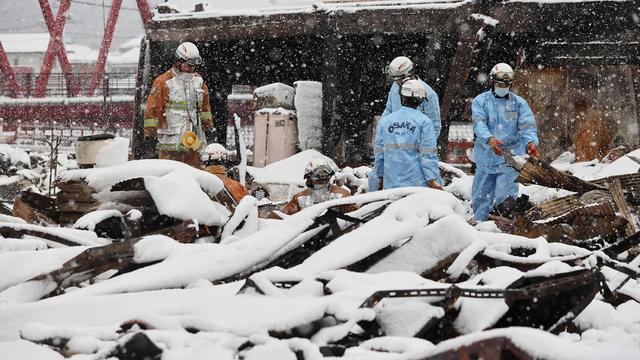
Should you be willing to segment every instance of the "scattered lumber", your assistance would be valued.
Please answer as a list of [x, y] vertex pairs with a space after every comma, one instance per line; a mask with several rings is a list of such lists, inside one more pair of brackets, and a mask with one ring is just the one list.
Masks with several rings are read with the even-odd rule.
[[[115, 270], [121, 273], [127, 271], [130, 267], [142, 265], [133, 263], [134, 245], [144, 237], [137, 237], [131, 239], [103, 246], [90, 248], [64, 263], [60, 268], [47, 274], [43, 274], [35, 277], [29, 281], [43, 282], [55, 284], [54, 288], [42, 296], [49, 297], [63, 293], [65, 289], [90, 279], [109, 270]], [[205, 226], [199, 226], [191, 221], [187, 221], [174, 226], [163, 229], [155, 233], [168, 236], [181, 243], [191, 243], [201, 236], [211, 236], [211, 229]]]
[[[507, 161], [508, 164], [514, 166], [519, 172], [518, 182], [525, 184], [532, 184], [555, 188], [563, 189], [581, 194], [593, 190], [608, 190], [605, 186], [586, 181], [565, 172], [559, 171], [547, 163], [530, 157], [523, 165], [519, 165], [515, 160]], [[505, 155], [506, 158], [511, 155]]]
[[52, 225], [57, 224], [59, 216], [55, 203], [55, 199], [29, 191], [24, 191], [16, 195], [13, 208], [11, 215], [22, 219], [29, 223], [39, 225]]
[[60, 224], [72, 224], [83, 215], [99, 208], [100, 203], [95, 197], [97, 191], [89, 186], [88, 184], [82, 181], [72, 180], [74, 181], [56, 182], [55, 186], [61, 190], [57, 193], [55, 202], [59, 213], [59, 220]]

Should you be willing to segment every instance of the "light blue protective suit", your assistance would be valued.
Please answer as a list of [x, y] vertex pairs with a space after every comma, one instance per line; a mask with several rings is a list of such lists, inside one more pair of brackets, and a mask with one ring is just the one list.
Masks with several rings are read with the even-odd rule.
[[[432, 121], [432, 125], [435, 133], [436, 142], [440, 134], [441, 128], [441, 120], [439, 104], [439, 98], [436, 92], [427, 84], [423, 80], [418, 79], [423, 85], [426, 91], [426, 98], [417, 109], [428, 117]], [[400, 90], [399, 86], [395, 80], [390, 89], [385, 109], [381, 117], [383, 118], [388, 115], [402, 108], [399, 91]], [[374, 170], [369, 174], [368, 183], [368, 192], [377, 191], [377, 178], [375, 175], [378, 171], [374, 166]], [[437, 180], [442, 183], [441, 179], [438, 172]]]
[[375, 175], [383, 178], [384, 189], [414, 186], [426, 186], [431, 179], [439, 180], [438, 159], [436, 155], [436, 137], [431, 120], [419, 110], [403, 106], [398, 110], [382, 118], [378, 124], [375, 142]]
[[494, 205], [498, 205], [510, 196], [517, 199], [518, 193], [518, 185], [515, 181], [518, 175], [515, 170], [507, 165], [503, 156], [496, 155], [488, 142], [489, 138], [493, 137], [504, 142], [501, 146], [502, 149], [508, 149], [513, 155], [525, 155], [527, 143], [531, 142], [538, 146], [538, 140], [534, 115], [526, 100], [511, 92], [504, 98], [497, 98], [490, 90], [475, 97], [472, 104], [472, 117], [475, 136], [474, 150], [476, 169], [472, 189], [472, 204], [475, 219], [479, 221], [486, 221]]
[[[436, 139], [439, 137], [441, 129], [441, 120], [438, 96], [434, 90], [422, 80], [418, 79], [422, 84], [426, 91], [426, 99], [419, 105], [418, 110], [427, 116], [432, 122], [436, 137]], [[385, 109], [381, 117], [383, 117], [398, 110], [402, 107], [399, 93], [400, 89], [396, 81], [394, 81], [389, 92]]]

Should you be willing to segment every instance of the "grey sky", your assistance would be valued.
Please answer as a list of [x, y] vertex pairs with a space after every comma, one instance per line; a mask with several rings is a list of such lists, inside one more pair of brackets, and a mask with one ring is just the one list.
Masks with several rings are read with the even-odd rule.
[[[112, 0], [72, 0], [71, 6], [68, 12], [71, 16], [65, 27], [65, 42], [73, 42], [89, 46], [96, 49], [100, 47], [103, 35], [103, 16], [105, 23], [108, 18]], [[0, 0], [0, 33], [48, 32], [39, 4], [37, 0]], [[131, 38], [143, 34], [143, 29], [141, 18], [137, 8], [136, 0], [123, 0], [112, 44], [112, 49]], [[53, 8], [53, 13], [55, 17], [61, 0], [48, 0]], [[163, 0], [147, 0], [152, 9]]]

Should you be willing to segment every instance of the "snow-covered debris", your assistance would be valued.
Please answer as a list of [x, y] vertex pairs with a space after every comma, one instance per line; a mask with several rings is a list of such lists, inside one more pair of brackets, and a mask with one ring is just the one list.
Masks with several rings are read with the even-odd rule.
[[114, 217], [121, 217], [123, 216], [121, 212], [117, 210], [97, 210], [92, 212], [91, 212], [84, 215], [77, 220], [73, 226], [73, 228], [79, 229], [83, 229], [91, 231], [94, 231], [97, 224], [109, 218]]
[[303, 150], [313, 149], [318, 150], [322, 148], [321, 144], [322, 136], [322, 83], [314, 81], [294, 81], [295, 91], [295, 95], [294, 102], [297, 115], [297, 120], [299, 147]]
[[306, 150], [287, 158], [268, 165], [262, 168], [247, 166], [247, 172], [254, 178], [253, 182], [257, 185], [265, 187], [269, 194], [269, 198], [273, 201], [288, 201], [293, 195], [301, 190], [305, 186], [304, 173], [306, 164], [311, 160], [316, 159], [324, 159], [333, 167], [337, 169], [334, 161], [328, 157], [315, 150]]
[[120, 137], [116, 137], [109, 142], [100, 149], [97, 154], [95, 159], [95, 163], [96, 167], [108, 167], [118, 165], [124, 163], [128, 160], [129, 150], [129, 139]]
[[[223, 187], [222, 182], [213, 174], [189, 168], [181, 168], [161, 176], [151, 176], [145, 177], [145, 187], [151, 195], [160, 214], [167, 215], [180, 220], [187, 220], [196, 219], [200, 224], [220, 226], [226, 222], [230, 214], [228, 210], [220, 203], [212, 201], [208, 194], [212, 196], [218, 193]], [[179, 191], [168, 191], [168, 189], [174, 189]]]

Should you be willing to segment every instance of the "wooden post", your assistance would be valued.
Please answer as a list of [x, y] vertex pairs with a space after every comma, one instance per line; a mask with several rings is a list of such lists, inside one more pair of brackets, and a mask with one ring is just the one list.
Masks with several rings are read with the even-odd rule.
[[329, 14], [324, 25], [323, 39], [324, 53], [322, 72], [322, 87], [323, 95], [322, 99], [323, 103], [322, 112], [323, 134], [323, 153], [328, 156], [339, 161], [343, 160], [341, 154], [335, 154], [339, 133], [335, 131], [336, 124], [334, 124], [334, 114], [336, 106], [337, 84], [338, 80], [337, 75], [337, 68], [339, 45], [340, 41], [335, 31], [335, 24], [336, 20], [335, 15]]
[[455, 119], [459, 119], [464, 109], [464, 100], [467, 95], [465, 89], [465, 85], [470, 75], [474, 59], [474, 52], [479, 45], [480, 41], [476, 34], [477, 27], [470, 26], [474, 23], [472, 21], [458, 26], [458, 44], [450, 67], [444, 92], [441, 102], [441, 117], [443, 120], [441, 133], [438, 139], [438, 152], [439, 158], [444, 159], [446, 155], [449, 133], [450, 122]]

